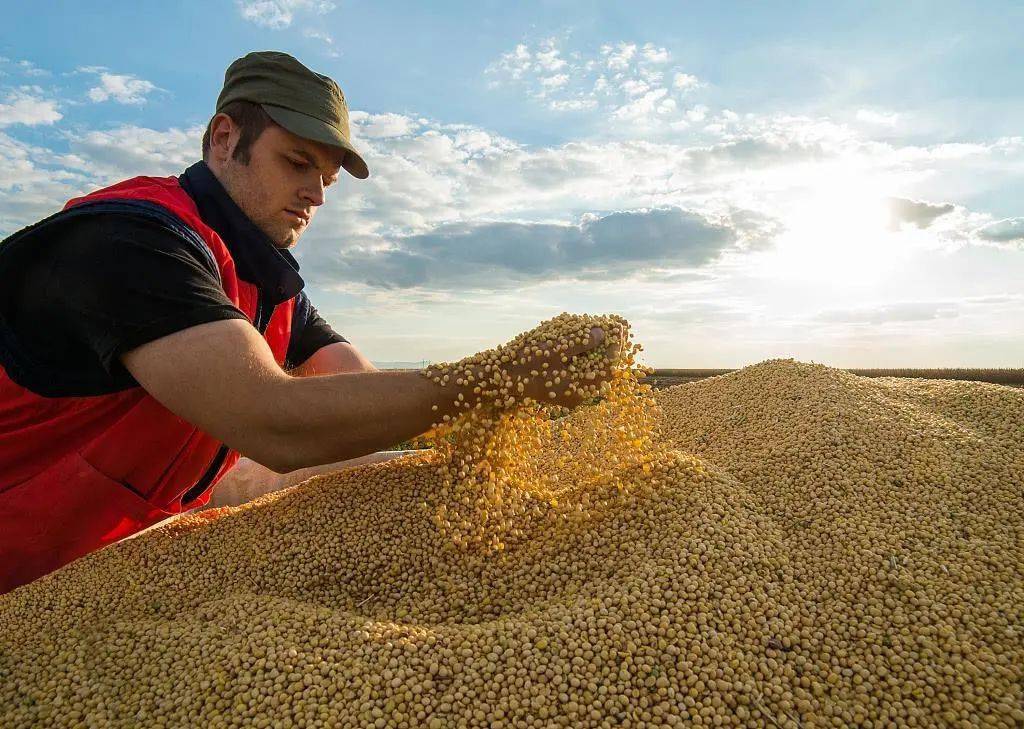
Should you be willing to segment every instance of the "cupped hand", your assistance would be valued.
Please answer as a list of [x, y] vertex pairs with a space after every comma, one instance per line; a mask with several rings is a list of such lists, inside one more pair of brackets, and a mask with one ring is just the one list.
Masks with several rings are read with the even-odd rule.
[[[551, 351], [524, 364], [515, 364], [509, 367], [509, 373], [516, 379], [521, 378], [523, 382], [522, 396], [529, 397], [538, 402], [572, 408], [581, 404], [585, 398], [581, 393], [569, 389], [566, 381], [554, 382], [558, 372], [567, 368], [574, 358], [603, 346], [607, 338], [603, 328], [595, 327], [590, 330], [590, 340], [581, 344], [575, 344], [568, 349], [559, 352]], [[597, 375], [593, 380], [589, 380], [587, 384], [598, 385], [611, 377], [609, 372], [604, 376]], [[621, 349], [623, 345], [620, 330], [617, 338]]]

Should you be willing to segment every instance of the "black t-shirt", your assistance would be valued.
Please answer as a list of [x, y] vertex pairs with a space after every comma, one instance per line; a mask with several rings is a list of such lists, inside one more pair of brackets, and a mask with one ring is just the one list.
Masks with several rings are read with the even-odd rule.
[[[48, 371], [68, 373], [70, 381], [90, 383], [89, 392], [119, 390], [136, 384], [120, 362], [120, 355], [150, 341], [199, 324], [228, 319], [247, 319], [224, 294], [214, 262], [172, 227], [155, 218], [126, 212], [77, 216], [50, 226], [43, 241], [22, 250], [0, 283], [0, 312], [27, 361], [38, 363]], [[203, 220], [217, 229], [231, 250], [240, 274], [262, 287], [274, 285], [275, 299], [293, 296], [302, 285], [294, 259], [254, 234], [251, 226], [207, 169], [190, 168], [192, 186], [185, 187], [208, 213]], [[296, 303], [285, 367], [298, 366], [324, 345], [347, 341], [326, 323], [300, 289]]]

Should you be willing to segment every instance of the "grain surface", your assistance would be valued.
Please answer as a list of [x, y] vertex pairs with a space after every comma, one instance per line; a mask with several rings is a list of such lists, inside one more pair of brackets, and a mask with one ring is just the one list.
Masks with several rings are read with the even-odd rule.
[[[583, 408], [546, 426], [529, 417], [501, 437], [529, 434], [519, 452], [534, 465], [524, 471], [509, 467], [485, 499], [451, 473], [451, 455], [443, 449], [318, 478], [240, 508], [200, 514], [95, 554], [0, 598], [0, 726], [510, 727], [663, 726], [1021, 726], [1024, 721], [1024, 391], [984, 383], [866, 379], [817, 365], [772, 361], [651, 395], [624, 376], [603, 407]], [[545, 471], [540, 486], [518, 476]], [[442, 507], [460, 519], [439, 518]]]

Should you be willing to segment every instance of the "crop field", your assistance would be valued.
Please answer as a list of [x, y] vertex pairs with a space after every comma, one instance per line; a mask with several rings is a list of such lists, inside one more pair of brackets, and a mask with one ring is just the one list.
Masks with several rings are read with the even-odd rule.
[[[854, 368], [843, 370], [852, 374], [871, 378], [888, 377], [923, 379], [935, 379], [986, 382], [1024, 388], [1024, 368]], [[730, 373], [737, 370], [731, 369], [701, 369], [667, 368], [657, 369], [645, 381], [658, 389]]]

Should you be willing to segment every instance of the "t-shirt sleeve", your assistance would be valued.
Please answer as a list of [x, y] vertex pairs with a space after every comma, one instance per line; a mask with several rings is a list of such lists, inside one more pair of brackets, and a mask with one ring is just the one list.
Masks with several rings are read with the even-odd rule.
[[193, 243], [156, 219], [128, 214], [106, 214], [74, 218], [59, 228], [31, 254], [22, 269], [16, 319], [32, 325], [20, 327], [29, 350], [46, 360], [63, 362], [87, 371], [97, 365], [109, 374], [124, 374], [119, 355], [146, 343], [196, 325], [227, 319], [247, 319], [224, 293], [214, 262]]
[[322, 347], [335, 343], [344, 343], [350, 341], [336, 332], [311, 303], [306, 293], [302, 292], [296, 297], [292, 325], [292, 331], [286, 359], [286, 368], [290, 369], [301, 365]]

